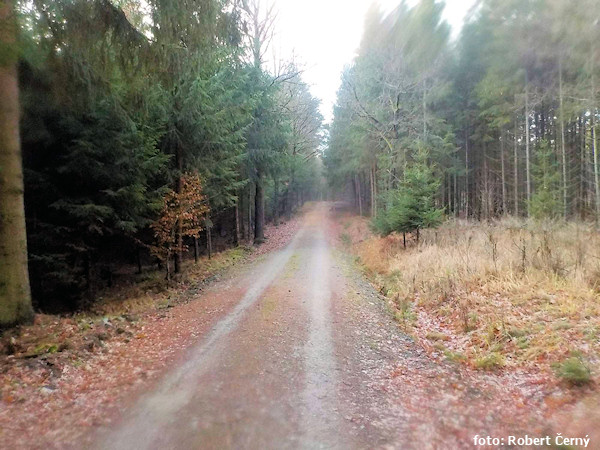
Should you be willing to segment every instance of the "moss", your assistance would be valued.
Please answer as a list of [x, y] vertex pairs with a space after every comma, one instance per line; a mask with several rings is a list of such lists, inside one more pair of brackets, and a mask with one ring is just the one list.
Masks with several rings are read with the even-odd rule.
[[58, 344], [52, 343], [42, 343], [37, 346], [31, 351], [27, 352], [23, 357], [30, 358], [34, 358], [46, 354], [52, 354], [60, 351]]

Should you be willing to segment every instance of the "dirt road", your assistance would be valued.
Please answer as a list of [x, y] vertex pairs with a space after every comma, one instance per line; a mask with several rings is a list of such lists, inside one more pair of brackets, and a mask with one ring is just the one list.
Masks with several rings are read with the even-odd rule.
[[382, 300], [364, 280], [352, 263], [331, 246], [329, 206], [322, 203], [306, 215], [303, 227], [285, 249], [265, 256], [243, 272], [214, 285], [201, 301], [211, 304], [211, 297], [233, 299], [179, 361], [164, 374], [153, 390], [135, 400], [111, 426], [94, 433], [95, 447], [116, 449], [269, 448], [472, 448], [471, 436], [493, 431], [515, 431], [527, 426], [527, 420], [517, 415], [505, 416], [502, 400], [490, 401], [496, 396], [508, 392], [500, 387], [504, 380], [482, 378], [479, 384], [466, 379], [454, 365], [433, 361], [409, 338], [400, 332]]

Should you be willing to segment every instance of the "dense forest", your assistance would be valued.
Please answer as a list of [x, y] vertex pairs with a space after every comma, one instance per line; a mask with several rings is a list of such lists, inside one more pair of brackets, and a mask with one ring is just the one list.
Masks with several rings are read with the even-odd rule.
[[[274, 29], [275, 12], [260, 7], [260, 2], [216, 0], [182, 1], [37, 0], [2, 3], [2, 107], [0, 111], [2, 169], [10, 170], [13, 178], [3, 180], [0, 283], [2, 302], [0, 323], [8, 324], [30, 316], [29, 288], [35, 308], [45, 311], [67, 311], [81, 308], [93, 301], [99, 290], [111, 284], [115, 269], [127, 265], [141, 271], [150, 265], [164, 269], [168, 277], [180, 271], [183, 257], [243, 243], [262, 242], [265, 220], [279, 221], [307, 199], [321, 194], [320, 160], [323, 132], [318, 100], [312, 96], [293, 61], [268, 61], [267, 53]], [[22, 222], [23, 191], [24, 186], [30, 289], [27, 280], [27, 261], [20, 257], [25, 247]], [[23, 178], [19, 166], [19, 107]]]
[[452, 40], [450, 27], [442, 20], [443, 3], [426, 0], [411, 8], [404, 3], [387, 15], [375, 5], [369, 11], [362, 40], [353, 64], [345, 69], [330, 131], [330, 143], [326, 161], [332, 185], [351, 194], [360, 213], [373, 216], [375, 226], [381, 233], [415, 231], [439, 223], [444, 216], [486, 220], [506, 215], [529, 217], [536, 219], [597, 220], [600, 216], [600, 189], [597, 141], [599, 55], [597, 44], [600, 34], [597, 0], [578, 2], [577, 7], [567, 0], [482, 0], [475, 5], [459, 36]]
[[0, 442], [7, 448], [184, 448], [438, 448], [574, 446], [599, 448], [600, 400], [600, 162], [597, 132], [600, 119], [600, 0], [123, 0], [0, 0]]
[[459, 36], [452, 38], [449, 25], [442, 19], [444, 3], [424, 0], [411, 7], [404, 1], [389, 14], [374, 4], [367, 13], [363, 38], [353, 63], [344, 70], [328, 138], [328, 150], [323, 154], [327, 127], [295, 61], [274, 61], [267, 57], [275, 26], [275, 10], [250, 0], [175, 1], [171, 0], [40, 0], [2, 3], [2, 126], [2, 208], [0, 285], [3, 299], [2, 324], [31, 316], [29, 290], [35, 308], [45, 311], [73, 311], [92, 303], [100, 290], [111, 285], [117, 269], [127, 266], [140, 272], [151, 266], [165, 271], [168, 279], [181, 271], [183, 259], [229, 246], [263, 242], [265, 221], [289, 217], [298, 204], [323, 195], [321, 165], [325, 165], [332, 192], [345, 192], [361, 215], [370, 215], [379, 233], [412, 232], [438, 225], [445, 216], [488, 220], [508, 214], [537, 219], [596, 220], [600, 217], [600, 173], [596, 133], [599, 54], [595, 44], [600, 36], [596, 0], [587, 0], [574, 9], [567, 0], [486, 0], [476, 3]]

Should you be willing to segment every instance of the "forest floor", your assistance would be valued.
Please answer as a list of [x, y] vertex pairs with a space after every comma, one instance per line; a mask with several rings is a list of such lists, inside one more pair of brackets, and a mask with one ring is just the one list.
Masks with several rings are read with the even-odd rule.
[[[375, 272], [369, 273], [376, 290], [346, 248], [359, 252], [361, 243], [353, 237], [354, 219], [334, 212], [329, 203], [310, 206], [304, 216], [277, 228], [254, 256], [225, 253], [217, 275], [204, 282], [191, 276], [181, 285], [153, 295], [160, 300], [121, 299], [112, 310], [120, 314], [88, 317], [39, 317], [35, 326], [22, 328], [15, 336], [5, 336], [4, 344], [12, 354], [0, 360], [0, 441], [8, 448], [392, 448], [446, 449], [473, 448], [474, 435], [495, 437], [562, 436], [591, 438], [590, 448], [598, 448], [597, 413], [580, 405], [594, 396], [592, 385], [573, 388], [556, 383], [536, 367], [510, 366], [481, 370], [426, 343], [430, 340], [408, 329], [409, 311], [391, 290], [383, 295]], [[31, 339], [40, 329], [49, 334], [43, 339]], [[428, 331], [441, 333], [433, 320]], [[144, 313], [144, 305], [155, 305]], [[137, 312], [123, 312], [124, 306]]]
[[[198, 264], [186, 260], [184, 275], [167, 285], [163, 271], [147, 271], [139, 276], [103, 293], [91, 310], [69, 315], [36, 314], [34, 324], [5, 331], [0, 337], [0, 441], [9, 448], [60, 448], [75, 444], [81, 436], [100, 423], [127, 398], [145, 390], [172, 362], [176, 356], [209, 327], [213, 317], [238, 299], [232, 298], [219, 304], [205, 304], [194, 301], [223, 278], [233, 277], [247, 265], [288, 244], [301, 226], [301, 217], [297, 216], [279, 226], [267, 225], [265, 233], [268, 240], [259, 247], [238, 247], [201, 259]], [[203, 324], [197, 324], [198, 317], [204, 314]]]
[[[340, 241], [380, 294], [385, 294], [401, 329], [414, 338], [433, 360], [452, 362], [471, 372], [515, 377], [537, 386], [538, 406], [548, 425], [566, 427], [582, 436], [588, 434], [600, 420], [600, 396], [596, 390], [600, 377], [600, 235], [592, 223], [536, 223], [508, 218], [488, 223], [451, 220], [438, 229], [424, 231], [418, 244], [414, 235], [407, 235], [405, 245], [402, 235], [376, 236], [370, 231], [369, 219], [346, 212], [337, 215], [336, 226]], [[526, 407], [519, 398], [516, 403], [521, 409]], [[599, 436], [595, 434], [596, 447], [600, 448]]]

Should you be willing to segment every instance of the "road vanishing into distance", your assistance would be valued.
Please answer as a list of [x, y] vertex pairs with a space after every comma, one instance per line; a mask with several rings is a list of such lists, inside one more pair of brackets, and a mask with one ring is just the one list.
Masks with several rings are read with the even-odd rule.
[[304, 216], [301, 229], [284, 249], [264, 256], [241, 272], [217, 282], [197, 300], [217, 304], [220, 298], [235, 296], [234, 306], [220, 315], [211, 329], [190, 346], [184, 357], [164, 374], [153, 390], [132, 401], [111, 427], [99, 430], [93, 437], [95, 448], [128, 449], [238, 449], [466, 448], [473, 445], [465, 434], [471, 423], [481, 435], [487, 425], [498, 424], [492, 410], [487, 418], [465, 405], [466, 400], [495, 395], [493, 390], [488, 393], [470, 385], [453, 366], [432, 361], [394, 322], [383, 298], [376, 293], [350, 259], [334, 247], [332, 204], [320, 203]]

